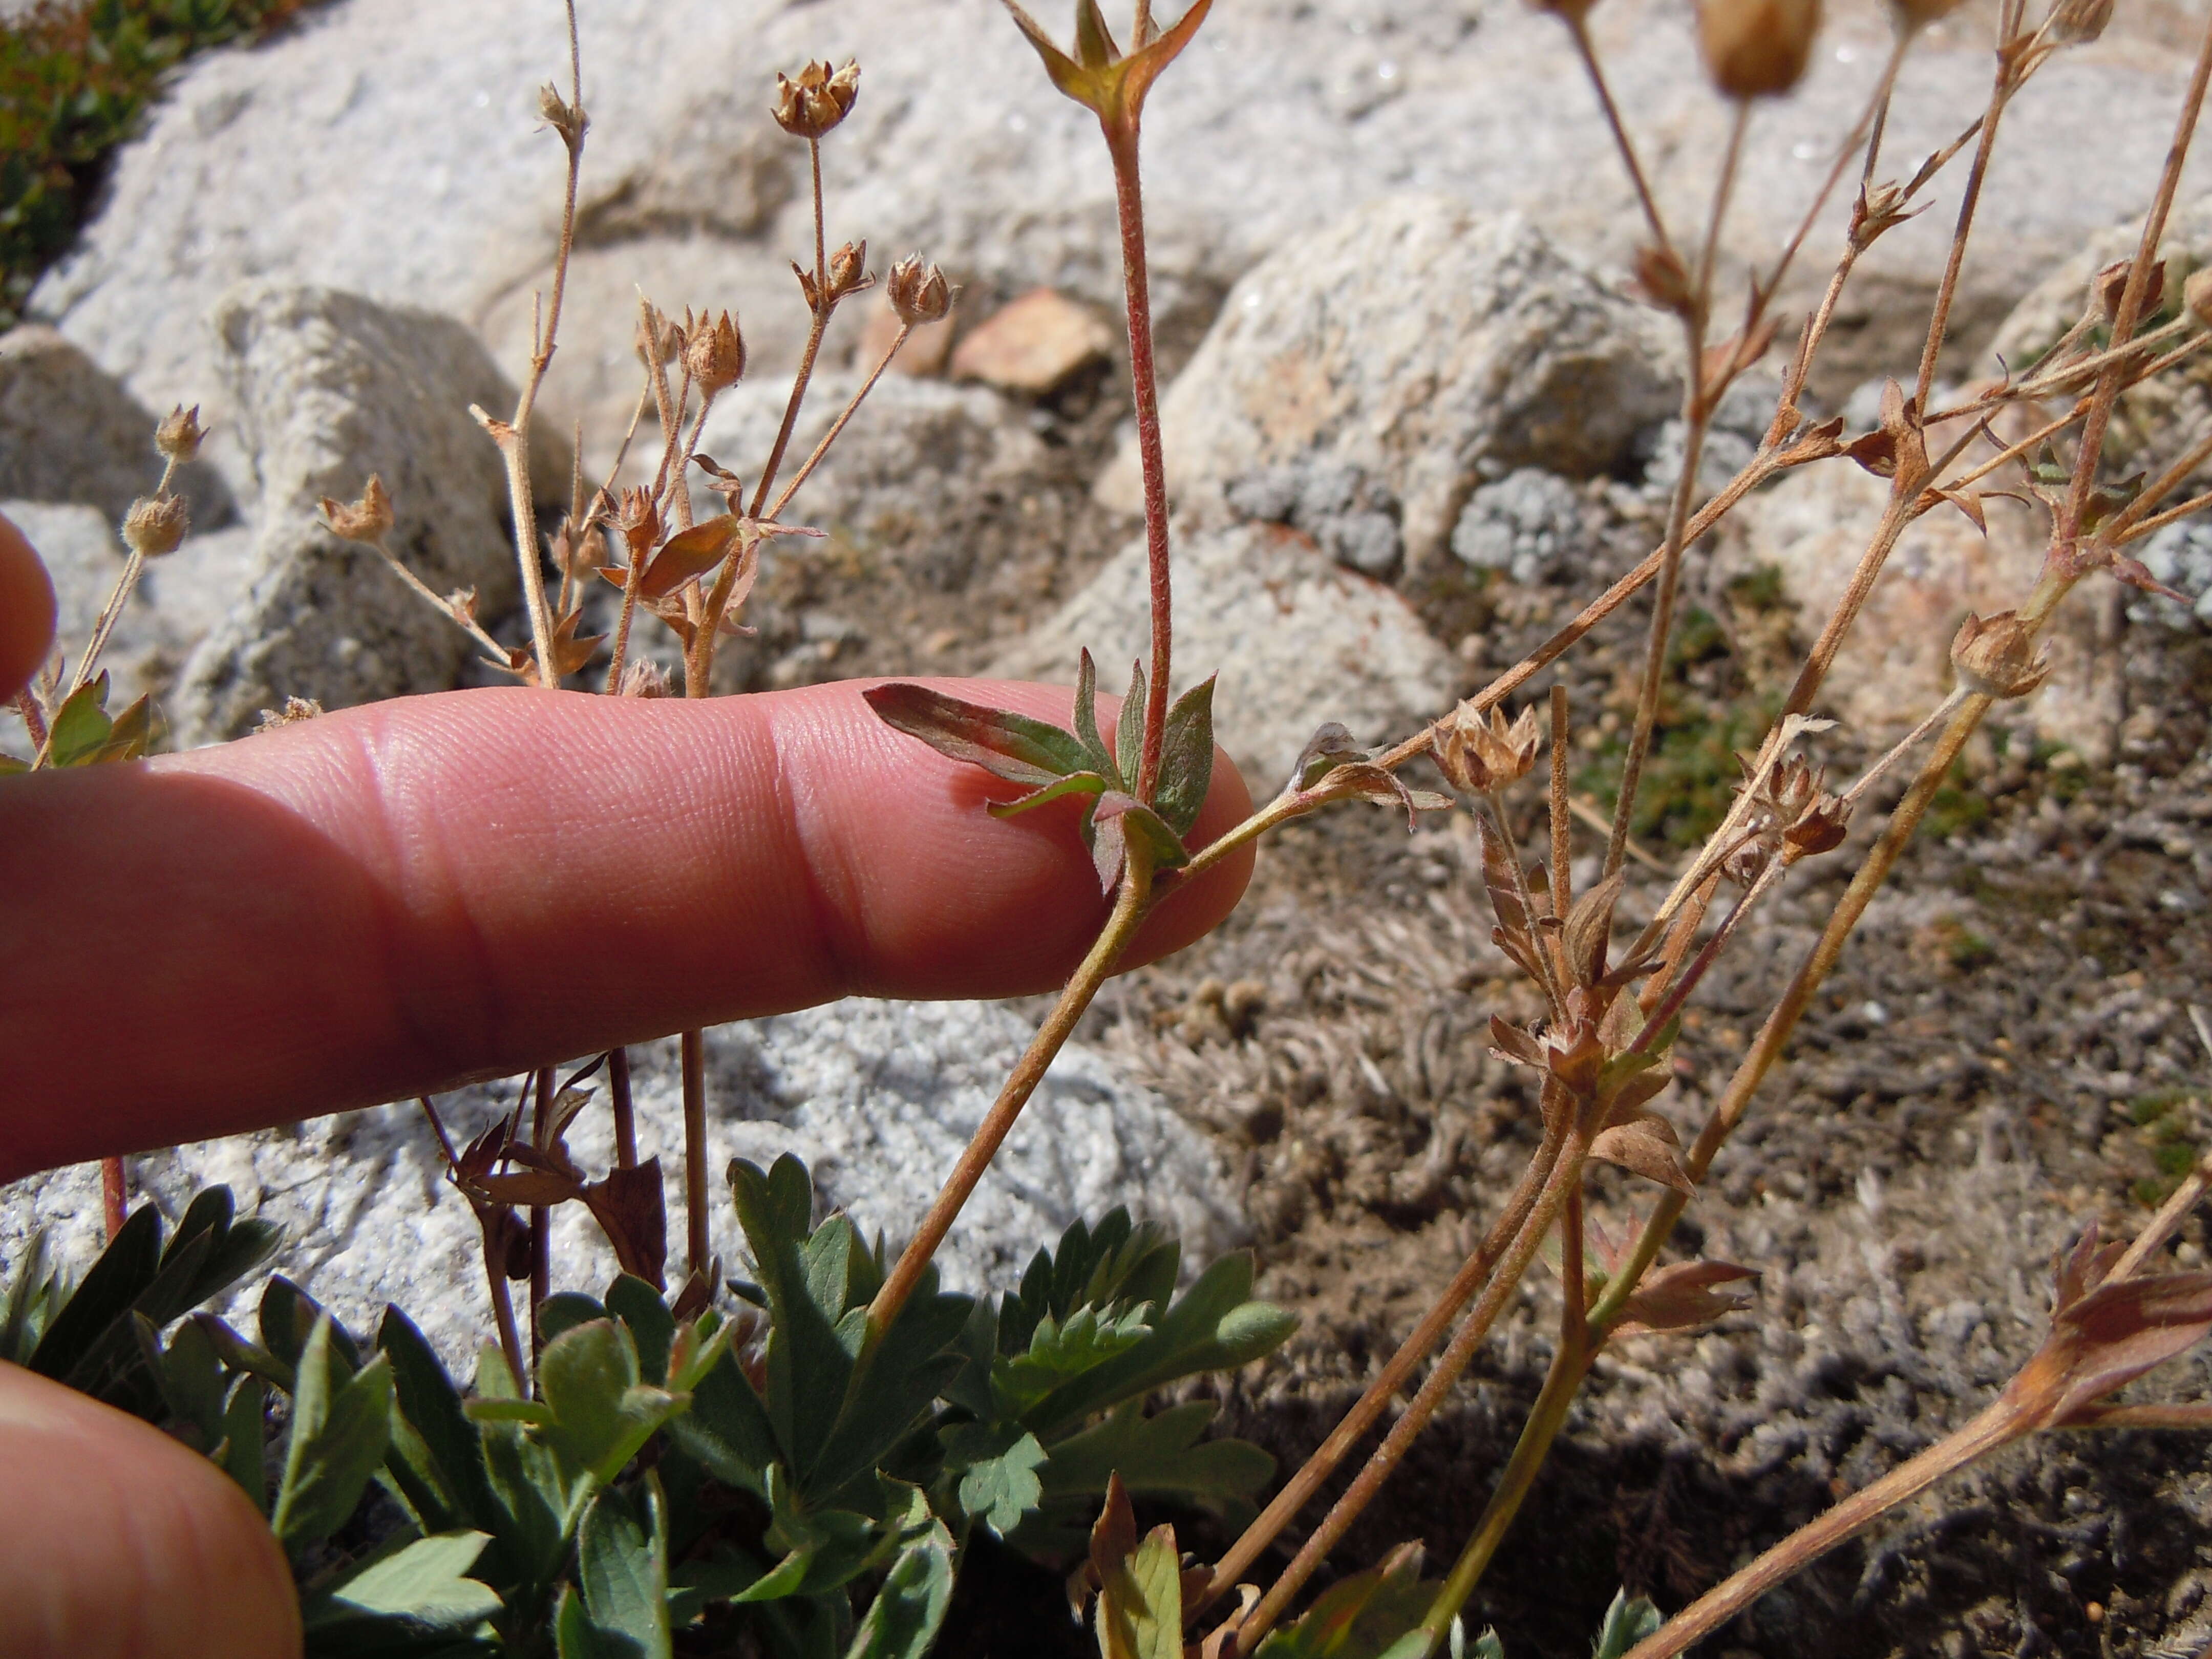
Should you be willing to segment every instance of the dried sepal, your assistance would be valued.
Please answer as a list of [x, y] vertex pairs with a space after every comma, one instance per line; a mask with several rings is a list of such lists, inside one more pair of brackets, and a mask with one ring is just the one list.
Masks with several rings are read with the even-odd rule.
[[624, 488], [613, 520], [634, 562], [653, 550], [659, 544], [662, 533], [662, 520], [652, 491], [640, 485]]
[[1617, 871], [1608, 879], [1577, 897], [1563, 927], [1562, 942], [1570, 984], [1586, 988], [1595, 986], [1604, 975], [1604, 950], [1608, 938], [1613, 910], [1625, 885], [1625, 871]]
[[2055, 1302], [2050, 1334], [2005, 1391], [2040, 1427], [2060, 1425], [2154, 1367], [2185, 1352], [2212, 1330], [2212, 1273], [2197, 1272], [2106, 1279], [2124, 1247], [2101, 1244], [2093, 1226], [2062, 1262], [2055, 1276]]
[[795, 78], [778, 73], [773, 114], [779, 125], [795, 137], [816, 141], [838, 125], [849, 112], [856, 99], [860, 72], [856, 61], [850, 59], [834, 70], [827, 62], [810, 60]]
[[665, 698], [672, 696], [672, 688], [665, 671], [650, 659], [635, 659], [627, 664], [617, 691], [617, 696], [642, 699]]
[[2052, 670], [2049, 659], [2039, 653], [2033, 633], [2014, 611], [1998, 612], [1985, 619], [1970, 611], [1954, 637], [1951, 648], [1951, 660], [1960, 684], [1977, 694], [2003, 700], [2027, 696], [2040, 686]]
[[2192, 321], [2198, 328], [2212, 328], [2212, 265], [2193, 272], [2184, 284], [2183, 294], [2185, 306]]
[[191, 526], [186, 503], [181, 496], [162, 495], [137, 499], [128, 511], [122, 526], [123, 538], [132, 552], [145, 559], [157, 558], [173, 552], [181, 544]]
[[199, 422], [199, 406], [194, 405], [189, 410], [179, 404], [156, 425], [155, 450], [167, 460], [180, 464], [190, 462], [196, 458], [206, 432]]
[[255, 729], [256, 734], [313, 719], [325, 712], [318, 700], [288, 695], [282, 709], [261, 709]]
[[1492, 706], [1486, 717], [1470, 704], [1462, 704], [1438, 724], [1431, 751], [1437, 764], [1454, 787], [1472, 794], [1488, 793], [1519, 781], [1531, 769], [1542, 740], [1543, 730], [1534, 705], [1526, 708], [1509, 727], [1501, 708]]
[[726, 309], [712, 320], [703, 314], [694, 322], [687, 311], [684, 336], [684, 364], [696, 386], [710, 396], [737, 382], [744, 374], [747, 359], [746, 348], [738, 324]]
[[1747, 1305], [1747, 1297], [1722, 1292], [1724, 1285], [1747, 1290], [1762, 1277], [1758, 1271], [1724, 1261], [1698, 1261], [1670, 1264], [1653, 1269], [1622, 1305], [1622, 1320], [1612, 1328], [1615, 1336], [1687, 1330], [1703, 1326]]
[[950, 313], [953, 295], [940, 269], [933, 264], [927, 264], [918, 252], [899, 260], [891, 268], [886, 285], [889, 301], [902, 325], [919, 326], [940, 321]]
[[1642, 1114], [1599, 1133], [1590, 1143], [1589, 1157], [1622, 1167], [1691, 1198], [1697, 1191], [1681, 1161], [1679, 1138], [1670, 1121], [1656, 1114]]
[[2047, 28], [2051, 39], [2062, 44], [2086, 44], [2099, 40], [2108, 25], [2114, 10], [2114, 0], [2058, 0], [2051, 15]]
[[872, 285], [873, 279], [866, 274], [866, 243], [864, 240], [857, 243], [848, 241], [842, 245], [829, 256], [826, 273], [828, 279], [827, 299], [835, 301]]
[[1695, 289], [1687, 270], [1679, 254], [1671, 248], [1647, 243], [1636, 249], [1633, 284], [1639, 296], [1657, 308], [1686, 317], [1695, 307]]
[[370, 475], [360, 500], [349, 505], [328, 497], [320, 498], [319, 504], [326, 526], [338, 538], [375, 546], [391, 530], [395, 521], [392, 500], [380, 474]]
[[1901, 473], [1907, 487], [1915, 487], [1927, 477], [1929, 468], [1917, 399], [1907, 396], [1896, 380], [1887, 380], [1881, 395], [1878, 428], [1844, 446], [1843, 451], [1868, 471], [1885, 479], [1897, 479]]
[[[1903, 188], [1892, 180], [1863, 186], [1854, 202], [1848, 229], [1854, 252], [1862, 252], [1887, 231], [1924, 211], [1926, 204], [1906, 209], [1907, 194]], [[1958, 0], [1933, 0], [1933, 4], [1955, 4]]]
[[1821, 21], [1820, 0], [1702, 0], [1699, 8], [1699, 43], [1709, 76], [1725, 95], [1741, 100], [1782, 94], [1792, 89], [1804, 75]]

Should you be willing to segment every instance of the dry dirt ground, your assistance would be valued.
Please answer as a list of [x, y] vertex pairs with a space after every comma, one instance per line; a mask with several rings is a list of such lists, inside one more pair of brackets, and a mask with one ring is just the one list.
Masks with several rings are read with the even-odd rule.
[[[2140, 626], [2123, 634], [2133, 733], [2109, 772], [2018, 739], [1978, 744], [1859, 933], [1673, 1243], [1759, 1269], [1759, 1294], [1706, 1334], [1622, 1342], [1596, 1374], [1474, 1610], [1516, 1656], [1580, 1656], [1617, 1584], [1674, 1606], [1976, 1410], [2039, 1340], [2051, 1254], [2092, 1221], [2130, 1233], [2212, 1127], [2209, 1063], [2189, 1030], [2185, 1005], [2212, 1002], [2212, 641]], [[1534, 1142], [1531, 1092], [1486, 1047], [1489, 1014], [1534, 1012], [1496, 948], [1463, 813], [1423, 822], [1351, 806], [1275, 836], [1241, 911], [1210, 940], [1109, 989], [1085, 1029], [1221, 1142], [1242, 1170], [1265, 1293], [1304, 1316], [1287, 1352], [1223, 1386], [1224, 1424], [1294, 1462], [1318, 1442], [1458, 1263]], [[1770, 1656], [2003, 1655], [2197, 1656], [2212, 1646], [2212, 1446], [2178, 1433], [2045, 1438], [1958, 1479], [1765, 1601], [1709, 1650]], [[764, 584], [763, 633], [744, 679], [765, 684], [814, 608], [882, 619], [800, 672], [965, 672], [1079, 583], [1132, 531], [1086, 499], [1124, 404], [1105, 370], [1036, 409], [1034, 424], [1065, 470], [1021, 501], [979, 501], [973, 521], [924, 529], [926, 558], [842, 544]], [[1545, 1369], [1556, 1292], [1540, 1267], [1458, 1398], [1337, 1556], [1349, 1568], [1419, 1537], [1439, 1571], [1471, 1528]], [[1726, 799], [1732, 747], [1756, 738], [1723, 714], [1774, 691], [1795, 618], [1756, 583], [1725, 588], [1692, 576], [1694, 607], [1668, 687], [1677, 738], [1641, 832], [1657, 866], [1678, 865], [1687, 824]], [[1794, 873], [1716, 969], [1689, 1015], [1666, 1111], [1692, 1132], [1843, 885], [1879, 814], [1865, 813], [1850, 848]], [[1409, 592], [1477, 683], [1563, 620], [1578, 595], [1441, 578]], [[1052, 1582], [986, 1552], [965, 1578], [949, 1650], [968, 1654], [1084, 1651]], [[1603, 794], [1644, 619], [1632, 607], [1565, 665], [1577, 717], [1577, 787]], [[2169, 1367], [2136, 1396], [2204, 1398], [2212, 1370], [2196, 1358]], [[1607, 572], [1644, 550], [1649, 525], [1621, 519], [1595, 560]], [[1602, 1177], [1593, 1213], [1617, 1231], [1643, 1193]], [[1647, 915], [1666, 882], [1640, 866], [1622, 910]], [[1838, 778], [1865, 762], [1840, 732], [1820, 740]], [[1186, 1547], [1218, 1546], [1205, 1517], [1182, 1516]], [[2178, 1259], [2202, 1266], [2202, 1225], [2191, 1222]]]

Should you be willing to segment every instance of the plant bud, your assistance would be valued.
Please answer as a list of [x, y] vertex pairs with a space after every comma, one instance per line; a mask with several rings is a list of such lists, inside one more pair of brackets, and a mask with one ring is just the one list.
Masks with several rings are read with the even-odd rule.
[[123, 525], [124, 539], [134, 553], [146, 559], [156, 558], [175, 551], [189, 528], [189, 514], [183, 498], [165, 495], [136, 501], [127, 514]]
[[616, 522], [634, 562], [650, 553], [659, 544], [662, 529], [661, 520], [650, 489], [633, 485], [623, 489]]
[[2212, 328], [2212, 265], [2191, 274], [2184, 286], [2184, 302], [2193, 320], [2201, 327]]
[[895, 263], [888, 277], [888, 298], [901, 323], [912, 326], [940, 321], [950, 311], [952, 295], [940, 270], [933, 264], [926, 264], [918, 253]]
[[541, 118], [559, 134], [567, 146], [573, 150], [581, 141], [589, 120], [580, 105], [572, 105], [564, 100], [552, 85], [549, 83], [541, 86], [538, 94], [538, 106]]
[[828, 265], [829, 298], [840, 299], [868, 285], [870, 280], [865, 275], [866, 243], [863, 240], [856, 244], [850, 242], [843, 244], [830, 255]]
[[684, 348], [684, 331], [671, 319], [649, 304], [645, 307], [635, 333], [634, 348], [641, 363], [648, 365], [671, 363]]
[[1781, 94], [1792, 89], [1805, 72], [1821, 20], [1820, 0], [1702, 0], [1699, 14], [1700, 44], [1709, 74], [1723, 94], [1739, 100]]
[[[2094, 282], [2095, 301], [2108, 325], [2116, 321], [2133, 266], [2132, 259], [2115, 262], [2100, 270]], [[2152, 266], [2138, 315], [2143, 318], [2155, 313], [2164, 299], [2166, 269], [2162, 259]]]
[[380, 475], [371, 474], [360, 501], [351, 504], [340, 503], [329, 497], [321, 498], [320, 506], [330, 530], [341, 539], [375, 545], [393, 526], [394, 515], [391, 499]]
[[2051, 15], [2049, 27], [2051, 38], [2063, 44], [2084, 44], [2096, 40], [2104, 33], [2114, 10], [2114, 0], [2062, 0]]
[[2021, 697], [2035, 690], [2051, 672], [2049, 660], [2038, 655], [2034, 638], [2014, 611], [2004, 611], [1984, 619], [1970, 611], [1954, 637], [1950, 658], [1961, 684], [1975, 693], [2001, 699]]
[[833, 129], [848, 115], [856, 98], [859, 76], [857, 63], [850, 59], [834, 73], [826, 62], [810, 61], [795, 79], [778, 74], [774, 115], [778, 124], [792, 135], [815, 141]]
[[1487, 793], [1516, 781], [1529, 772], [1541, 741], [1542, 729], [1534, 708], [1526, 708], [1509, 729], [1501, 710], [1493, 706], [1486, 719], [1464, 704], [1440, 725], [1432, 753], [1438, 766], [1453, 786], [1468, 793]]
[[726, 309], [711, 323], [703, 315], [685, 331], [684, 362], [693, 380], [704, 392], [713, 394], [736, 382], [744, 372], [746, 354], [742, 335]]
[[198, 420], [199, 410], [197, 404], [188, 410], [179, 405], [158, 423], [155, 436], [155, 449], [166, 459], [181, 464], [194, 460], [206, 433]]

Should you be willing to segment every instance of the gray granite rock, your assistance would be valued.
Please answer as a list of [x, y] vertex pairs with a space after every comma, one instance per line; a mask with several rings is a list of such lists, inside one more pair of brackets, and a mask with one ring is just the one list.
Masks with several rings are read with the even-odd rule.
[[1310, 463], [1264, 467], [1231, 481], [1225, 494], [1229, 509], [1238, 517], [1291, 526], [1342, 564], [1381, 580], [1396, 574], [1403, 555], [1400, 505], [1388, 487], [1364, 469], [1342, 460], [1325, 459]]
[[[852, 1001], [711, 1031], [707, 1038], [715, 1243], [727, 1273], [743, 1276], [743, 1248], [722, 1172], [736, 1156], [766, 1164], [788, 1151], [810, 1164], [822, 1209], [840, 1208], [896, 1244], [915, 1228], [1029, 1035], [1028, 1023], [1003, 1005]], [[133, 1182], [173, 1219], [195, 1187], [229, 1183], [242, 1209], [283, 1223], [288, 1243], [274, 1266], [323, 1300], [351, 1330], [371, 1332], [388, 1301], [404, 1308], [451, 1364], [464, 1367], [492, 1329], [477, 1226], [467, 1204], [444, 1178], [434, 1140], [417, 1107], [407, 1103], [132, 1158]], [[1235, 1190], [1211, 1142], [1120, 1074], [1103, 1056], [1079, 1043], [1063, 1050], [939, 1256], [951, 1287], [1011, 1286], [1032, 1253], [1073, 1221], [1125, 1203], [1180, 1232], [1188, 1263], [1200, 1264], [1239, 1242], [1243, 1223]], [[0, 1190], [0, 1270], [13, 1263], [39, 1227], [81, 1269], [99, 1249], [101, 1200], [96, 1166], [36, 1176]], [[681, 1092], [673, 1042], [633, 1050], [640, 1152], [662, 1158], [677, 1274], [684, 1239]], [[600, 1292], [616, 1272], [612, 1255], [580, 1205], [556, 1209], [553, 1250], [556, 1287]], [[477, 1133], [512, 1103], [510, 1091], [489, 1085], [441, 1098], [441, 1110], [455, 1135]], [[608, 1115], [593, 1105], [577, 1120], [568, 1146], [586, 1168], [605, 1170], [613, 1156]], [[233, 1297], [233, 1309], [251, 1309], [256, 1283]]]
[[[1214, 702], [1217, 740], [1249, 772], [1256, 793], [1285, 775], [1310, 736], [1325, 720], [1340, 720], [1366, 743], [1382, 742], [1449, 709], [1456, 690], [1455, 665], [1396, 592], [1345, 568], [1296, 532], [1273, 525], [1244, 524], [1176, 535], [1173, 549], [1176, 624], [1173, 680], [1177, 690], [1218, 672]], [[1004, 653], [994, 672], [1064, 683], [1073, 678], [1079, 649], [1090, 648], [1106, 685], [1126, 685], [1128, 664], [1145, 654], [1148, 635], [1147, 562], [1139, 541], [1116, 555], [1091, 583]]]
[[[372, 550], [337, 541], [319, 522], [319, 497], [356, 498], [371, 473], [381, 474], [395, 501], [396, 524], [387, 544], [438, 592], [474, 587], [486, 617], [510, 603], [516, 589], [503, 462], [468, 412], [472, 403], [499, 411], [512, 407], [513, 392], [475, 336], [452, 319], [322, 289], [253, 284], [230, 295], [217, 315], [229, 404], [258, 485], [252, 586], [198, 645], [185, 668], [171, 715], [181, 740], [200, 742], [239, 735], [290, 695], [313, 698], [331, 708], [450, 686], [471, 647], [460, 629], [404, 587]], [[565, 495], [568, 464], [557, 434], [539, 432], [534, 447], [541, 500]]]
[[[1524, 465], [1581, 477], [1611, 470], [1674, 404], [1664, 332], [1654, 314], [1609, 292], [1518, 215], [1480, 216], [1441, 196], [1409, 194], [1365, 205], [1271, 258], [1236, 286], [1212, 331], [1162, 403], [1170, 494], [1204, 520], [1219, 516], [1214, 498], [1233, 482], [1267, 467], [1328, 465], [1355, 466], [1380, 483], [1399, 504], [1406, 564], [1419, 571], [1443, 552], [1461, 509], [1478, 484]], [[1100, 480], [1101, 500], [1130, 511], [1141, 502], [1133, 445]]]
[[[809, 246], [801, 148], [766, 118], [770, 75], [812, 56], [861, 55], [866, 76], [855, 113], [823, 152], [836, 223], [884, 254], [921, 246], [968, 283], [1012, 295], [1043, 282], [1103, 307], [1118, 301], [1110, 178], [1091, 118], [1058, 95], [993, 0], [845, 0], [825, 9], [768, 0], [617, 0], [581, 9], [586, 101], [593, 118], [566, 339], [551, 390], [555, 422], [592, 410], [594, 441], [611, 447], [636, 389], [628, 345], [637, 281], [666, 303], [740, 304], [761, 365], [794, 356], [802, 325], [784, 258]], [[278, 40], [194, 59], [125, 152], [79, 252], [40, 287], [33, 305], [152, 406], [208, 396], [214, 352], [201, 322], [232, 283], [266, 272], [449, 312], [480, 326], [512, 374], [527, 350], [532, 289], [544, 285], [554, 245], [562, 157], [535, 113], [535, 87], [565, 67], [560, 8], [538, 0], [346, 0], [311, 9]], [[1147, 106], [1146, 161], [1156, 292], [1167, 312], [1200, 316], [1252, 264], [1382, 189], [1422, 188], [1531, 214], [1576, 252], [1621, 270], [1643, 232], [1580, 69], [1557, 21], [1506, 0], [1255, 0], [1218, 11]], [[2056, 58], [2009, 112], [1980, 253], [1966, 266], [1962, 316], [1993, 318], [2123, 204], [2140, 200], [2165, 149], [2187, 62], [2160, 29], [2166, 8], [2123, 8], [2104, 41]], [[1780, 246], [1881, 70], [1890, 28], [1881, 7], [1840, 9], [1800, 94], [1758, 110], [1728, 226], [1723, 270]], [[1618, 0], [1591, 24], [1674, 222], [1700, 223], [1729, 116], [1699, 74], [1681, 0]], [[1928, 31], [1905, 70], [1888, 130], [1900, 172], [1954, 136], [1988, 89], [1984, 31], [1961, 23]], [[1955, 207], [1954, 176], [1920, 220], [1881, 240], [1863, 263], [1871, 295], [1908, 300], [1933, 289]], [[1814, 229], [1784, 304], [1801, 307], [1839, 242], [1842, 199]], [[1879, 330], [1886, 310], [1868, 300], [1846, 319]]]
[[1451, 550], [1471, 567], [1500, 572], [1524, 586], [1575, 573], [1576, 556], [1588, 550], [1581, 495], [1568, 481], [1536, 468], [1521, 468], [1474, 490], [1452, 530]]
[[2183, 604], [2160, 595], [2146, 595], [2129, 606], [2130, 621], [2155, 622], [2177, 629], [2212, 625], [2212, 524], [2197, 519], [2176, 522], [2153, 535], [2142, 546], [2139, 556], [2154, 578], [2184, 595]]

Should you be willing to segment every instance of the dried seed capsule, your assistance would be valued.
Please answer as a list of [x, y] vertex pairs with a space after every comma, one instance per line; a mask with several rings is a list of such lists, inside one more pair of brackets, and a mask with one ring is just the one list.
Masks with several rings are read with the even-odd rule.
[[1534, 707], [1528, 708], [1509, 727], [1499, 708], [1493, 707], [1486, 718], [1464, 704], [1439, 727], [1432, 756], [1449, 782], [1466, 793], [1486, 793], [1516, 781], [1531, 770], [1543, 732]]
[[926, 264], [918, 253], [896, 262], [890, 273], [887, 286], [889, 301], [902, 324], [917, 325], [937, 322], [948, 314], [951, 301], [951, 291], [940, 270], [933, 264]]
[[199, 410], [198, 404], [188, 410], [179, 405], [158, 424], [155, 435], [155, 449], [164, 459], [181, 464], [195, 459], [206, 432], [198, 421]]
[[358, 502], [345, 504], [327, 497], [320, 499], [320, 506], [328, 527], [341, 539], [372, 544], [379, 544], [392, 527], [394, 518], [392, 500], [380, 476], [372, 474]]
[[662, 526], [660, 517], [651, 491], [642, 487], [633, 486], [623, 489], [616, 522], [634, 562], [656, 548], [661, 540]]
[[1970, 611], [1954, 636], [1950, 658], [1961, 684], [1976, 693], [2000, 699], [2023, 697], [2036, 690], [2051, 672], [2049, 659], [2038, 655], [2033, 635], [2014, 611], [2003, 611], [1984, 619]]
[[850, 59], [834, 72], [826, 62], [810, 61], [795, 79], [778, 74], [775, 118], [788, 132], [803, 138], [817, 139], [836, 127], [848, 113], [856, 98], [859, 76], [857, 63]]
[[684, 348], [684, 331], [672, 319], [648, 304], [641, 316], [635, 335], [634, 346], [641, 364], [671, 363]]
[[144, 558], [156, 558], [175, 551], [189, 529], [189, 514], [183, 498], [167, 495], [135, 501], [123, 524], [124, 538], [133, 552]]
[[1782, 94], [1793, 88], [1804, 74], [1821, 20], [1820, 0], [1702, 0], [1699, 15], [1700, 44], [1709, 75], [1723, 94], [1740, 100]]
[[741, 332], [726, 309], [711, 323], [703, 316], [685, 329], [684, 361], [694, 383], [707, 393], [717, 392], [737, 381], [744, 373], [747, 356]]
[[2061, 0], [2050, 19], [2050, 33], [2054, 40], [2065, 44], [2084, 44], [2096, 40], [2103, 33], [2113, 14], [2114, 0]]
[[868, 285], [870, 280], [865, 274], [866, 243], [863, 240], [858, 243], [847, 242], [832, 252], [828, 262], [829, 299], [840, 299]]

